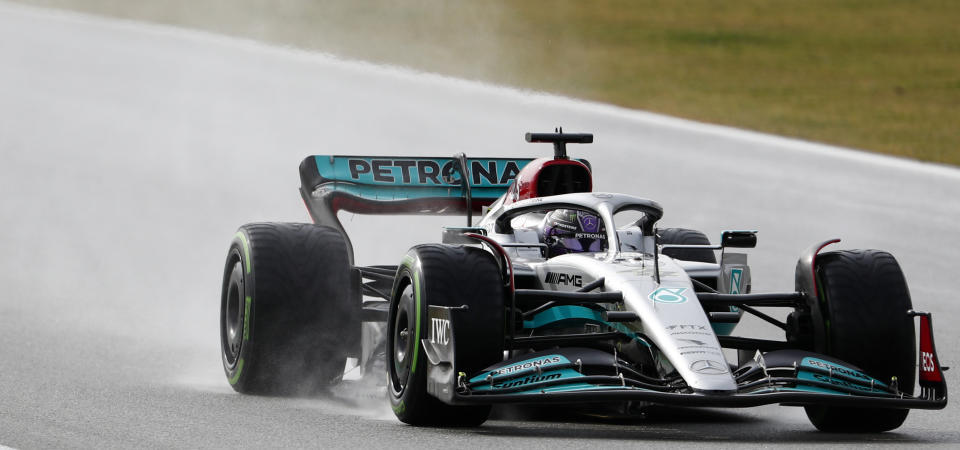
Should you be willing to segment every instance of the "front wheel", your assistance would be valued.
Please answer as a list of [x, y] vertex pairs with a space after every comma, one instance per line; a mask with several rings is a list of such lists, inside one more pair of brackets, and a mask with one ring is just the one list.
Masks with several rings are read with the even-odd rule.
[[427, 392], [427, 358], [420, 341], [428, 336], [428, 306], [466, 307], [471, 320], [460, 323], [453, 330], [457, 370], [470, 375], [501, 360], [503, 356], [504, 316], [504, 291], [498, 265], [490, 253], [475, 247], [428, 244], [415, 247], [408, 252], [398, 270], [388, 320], [387, 366], [388, 376], [388, 393], [393, 411], [401, 422], [413, 425], [440, 426], [478, 426], [487, 420], [491, 406], [454, 406], [445, 404]]
[[[821, 311], [823, 315], [826, 348], [816, 350], [855, 365], [878, 380], [888, 383], [895, 378], [901, 392], [912, 395], [915, 376], [916, 351], [913, 319], [906, 313], [913, 307], [906, 282], [899, 265], [891, 253], [875, 250], [849, 250], [824, 253], [817, 257], [815, 270]], [[909, 411], [905, 409], [859, 408], [824, 406], [806, 406], [806, 413], [813, 425], [820, 430], [832, 432], [880, 432], [894, 429], [902, 425]]]

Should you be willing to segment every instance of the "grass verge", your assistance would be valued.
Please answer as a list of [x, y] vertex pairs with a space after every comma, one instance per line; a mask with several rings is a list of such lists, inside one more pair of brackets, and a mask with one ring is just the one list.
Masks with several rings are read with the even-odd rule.
[[19, 0], [29, 3], [184, 26], [338, 54], [348, 57], [407, 66], [455, 76], [556, 93], [698, 120], [960, 166], [960, 2], [949, 0], [823, 0], [659, 1], [655, 0], [537, 1], [349, 0], [173, 0], [145, 2], [122, 0]]

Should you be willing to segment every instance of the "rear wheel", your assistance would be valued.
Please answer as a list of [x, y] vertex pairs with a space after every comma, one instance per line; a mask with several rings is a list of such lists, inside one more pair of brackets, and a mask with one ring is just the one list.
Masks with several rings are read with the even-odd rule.
[[[826, 348], [816, 350], [857, 366], [867, 374], [887, 383], [896, 377], [899, 390], [912, 395], [915, 378], [915, 341], [913, 319], [906, 314], [912, 305], [905, 279], [898, 263], [890, 253], [876, 250], [849, 250], [820, 254], [816, 260], [816, 270], [818, 293], [824, 324]], [[909, 412], [905, 409], [859, 408], [824, 406], [806, 406], [806, 412], [812, 424], [822, 431], [839, 432], [879, 432], [895, 429], [903, 423]]]
[[259, 394], [310, 395], [340, 380], [349, 348], [359, 339], [360, 305], [352, 299], [349, 273], [350, 267], [345, 239], [334, 229], [308, 224], [256, 223], [242, 226], [237, 232], [229, 249], [224, 272], [220, 319], [222, 359], [228, 382], [237, 392]]
[[413, 425], [446, 426], [478, 426], [487, 420], [491, 406], [453, 406], [445, 404], [427, 392], [427, 359], [420, 341], [428, 336], [427, 305], [459, 307], [466, 306], [471, 320], [453, 328], [457, 370], [470, 375], [502, 359], [504, 328], [504, 292], [498, 265], [490, 253], [475, 247], [428, 244], [415, 247], [408, 252], [398, 270], [388, 320], [388, 350], [387, 354], [388, 392], [393, 410], [400, 421]]
[[[658, 230], [659, 242], [661, 244], [696, 245], [710, 245], [710, 241], [705, 234], [699, 231], [695, 230], [680, 228], [667, 228]], [[681, 260], [711, 263], [716, 263], [716, 256], [713, 250], [707, 249], [692, 249], [668, 248], [662, 250], [662, 254]]]

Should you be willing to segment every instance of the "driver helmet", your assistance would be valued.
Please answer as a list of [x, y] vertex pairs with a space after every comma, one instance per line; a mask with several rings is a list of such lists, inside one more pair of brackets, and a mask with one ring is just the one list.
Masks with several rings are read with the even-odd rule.
[[551, 258], [561, 254], [585, 252], [598, 252], [606, 250], [607, 246], [606, 235], [602, 219], [598, 216], [588, 211], [569, 209], [557, 209], [547, 214], [544, 219], [542, 230], [542, 242], [547, 245], [547, 257]]

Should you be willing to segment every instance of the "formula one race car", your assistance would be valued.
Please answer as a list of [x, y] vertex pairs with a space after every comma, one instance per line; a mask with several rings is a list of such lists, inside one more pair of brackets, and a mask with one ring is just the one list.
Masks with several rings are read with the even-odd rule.
[[[310, 394], [341, 381], [346, 371], [386, 376], [386, 392], [397, 418], [412, 425], [475, 426], [486, 421], [493, 403], [608, 403], [727, 407], [746, 407], [773, 403], [804, 407], [815, 428], [833, 431], [884, 431], [900, 427], [910, 409], [943, 409], [947, 402], [946, 382], [934, 347], [931, 314], [913, 310], [906, 283], [895, 257], [879, 250], [820, 251], [835, 239], [811, 246], [796, 263], [796, 292], [752, 293], [747, 255], [728, 250], [756, 246], [755, 231], [724, 231], [715, 246], [700, 231], [655, 227], [664, 210], [654, 201], [629, 195], [593, 192], [591, 165], [566, 155], [566, 144], [593, 142], [592, 134], [527, 133], [527, 141], [554, 144], [553, 158], [508, 159], [336, 156], [310, 156], [300, 164], [301, 193], [315, 224], [259, 223], [241, 226], [229, 250], [224, 273], [220, 321], [223, 365], [230, 385], [241, 393]], [[338, 211], [372, 214], [463, 214], [468, 226], [442, 230], [442, 243], [416, 245], [394, 265], [354, 266], [352, 244], [337, 217]], [[732, 332], [745, 312], [785, 330], [783, 341], [732, 336]], [[783, 322], [755, 308], [780, 307], [791, 311]], [[920, 318], [918, 365], [914, 324]], [[918, 366], [920, 394], [914, 394]], [[483, 213], [474, 226], [473, 214]]]

